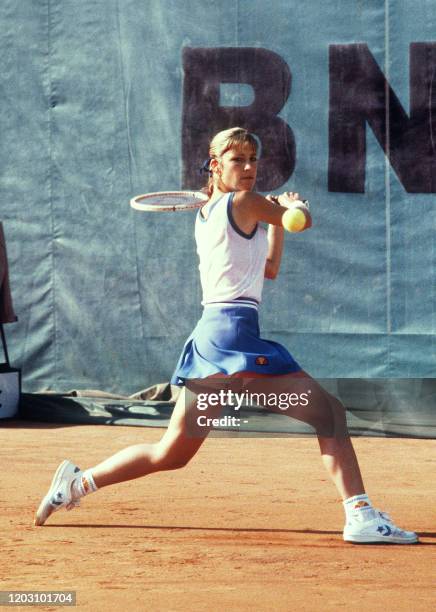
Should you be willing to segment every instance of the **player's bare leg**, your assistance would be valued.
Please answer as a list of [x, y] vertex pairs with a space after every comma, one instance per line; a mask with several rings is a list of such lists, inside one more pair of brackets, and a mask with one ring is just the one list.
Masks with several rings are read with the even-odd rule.
[[[303, 371], [293, 374], [289, 377], [303, 379], [311, 392], [311, 401], [315, 405], [315, 409], [329, 415], [332, 422], [331, 427], [327, 422], [320, 425], [317, 435], [323, 462], [340, 495], [342, 500], [365, 493], [365, 489], [360, 469], [351, 439], [349, 435], [346, 420], [346, 410], [340, 401], [325, 390], [312, 377]], [[329, 430], [323, 435], [325, 429]]]
[[[185, 388], [182, 389], [174, 409], [167, 429], [159, 442], [152, 444], [139, 444], [128, 447], [122, 450], [100, 463], [92, 469], [93, 478], [98, 488], [141, 477], [154, 472], [179, 469], [187, 464], [197, 452], [206, 438], [210, 428], [202, 428], [205, 437], [194, 436], [190, 430], [186, 416], [196, 409], [194, 397], [187, 405]], [[212, 418], [219, 414], [220, 408], [208, 408], [205, 414]]]
[[[278, 376], [261, 375], [245, 372], [237, 375], [244, 379], [244, 387], [253, 398], [256, 393], [269, 397], [274, 396], [278, 399], [275, 405], [268, 404], [267, 409], [277, 413], [286, 415], [310, 425], [317, 436], [324, 464], [337, 489], [343, 500], [355, 495], [365, 493], [364, 486], [359, 466], [347, 428], [345, 409], [339, 400], [331, 395], [316, 381], [304, 371]], [[279, 397], [286, 397], [290, 398], [305, 397], [306, 401], [300, 403], [296, 401], [286, 405], [284, 401], [279, 404]]]
[[[210, 431], [210, 427], [195, 428], [195, 418], [197, 414], [195, 395], [190, 394], [190, 401], [185, 403], [185, 392], [183, 388], [175, 407], [168, 428], [159, 442], [154, 444], [139, 444], [128, 447], [116, 453], [93, 468], [83, 471], [70, 461], [65, 460], [57, 468], [48, 491], [38, 507], [35, 518], [35, 525], [43, 525], [51, 514], [62, 508], [69, 510], [79, 505], [80, 498], [105, 486], [141, 477], [154, 472], [182, 468], [195, 455]], [[219, 413], [221, 407], [210, 407], [201, 414], [214, 419]]]
[[346, 517], [343, 536], [346, 541], [357, 543], [379, 543], [412, 544], [418, 541], [417, 535], [413, 532], [401, 530], [395, 525], [387, 514], [374, 508], [366, 493], [357, 459], [347, 427], [345, 408], [339, 400], [332, 396], [304, 371], [277, 378], [273, 381], [277, 393], [287, 389], [294, 393], [310, 395], [310, 402], [306, 405], [296, 405], [283, 412], [289, 416], [310, 424], [316, 432], [324, 464], [338, 491], [342, 498]]

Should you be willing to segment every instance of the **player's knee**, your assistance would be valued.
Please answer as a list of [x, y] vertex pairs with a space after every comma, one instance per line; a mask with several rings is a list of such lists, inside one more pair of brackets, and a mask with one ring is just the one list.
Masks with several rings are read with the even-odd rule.
[[185, 457], [175, 459], [173, 458], [169, 461], [167, 469], [170, 470], [175, 470], [180, 469], [186, 466], [189, 462], [191, 458]]
[[165, 470], [175, 470], [180, 469], [186, 466], [190, 462], [190, 457], [174, 457], [170, 455], [162, 459], [160, 466], [160, 469]]
[[332, 421], [334, 425], [334, 436], [340, 438], [349, 437], [346, 414], [346, 409], [342, 402], [336, 398], [332, 398], [333, 401], [331, 402], [330, 406], [332, 417]]
[[341, 401], [336, 398], [335, 397], [335, 401], [332, 407], [332, 410], [334, 414], [335, 420], [339, 423], [345, 423], [346, 425], [346, 409], [344, 405]]
[[323, 407], [317, 414], [313, 424], [314, 427], [318, 436], [331, 438], [338, 437], [345, 437], [349, 435], [348, 432], [346, 416], [346, 410], [343, 404], [336, 398], [329, 395], [327, 397]]
[[156, 471], [165, 470], [173, 470], [180, 469], [186, 466], [190, 459], [190, 457], [174, 454], [171, 448], [166, 447], [156, 444], [153, 450], [152, 455], [151, 462]]

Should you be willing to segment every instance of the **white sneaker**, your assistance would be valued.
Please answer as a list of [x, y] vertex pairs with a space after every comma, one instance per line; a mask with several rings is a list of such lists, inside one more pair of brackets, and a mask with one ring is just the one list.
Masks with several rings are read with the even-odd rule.
[[395, 525], [388, 514], [379, 510], [375, 510], [376, 516], [372, 519], [360, 522], [356, 521], [350, 521], [345, 525], [343, 533], [343, 540], [354, 543], [379, 543], [402, 544], [413, 544], [419, 541], [417, 534], [413, 532], [402, 530]]
[[53, 478], [48, 492], [40, 504], [35, 516], [34, 524], [37, 526], [42, 526], [50, 515], [56, 511], [64, 507], [68, 510], [80, 505], [80, 500], [72, 500], [72, 484], [81, 474], [80, 468], [68, 460], [64, 460], [57, 469]]

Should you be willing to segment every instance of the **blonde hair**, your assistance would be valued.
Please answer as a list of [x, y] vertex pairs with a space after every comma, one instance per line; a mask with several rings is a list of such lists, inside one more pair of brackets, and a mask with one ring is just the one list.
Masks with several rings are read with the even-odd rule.
[[[258, 145], [257, 141], [253, 135], [249, 131], [244, 128], [238, 127], [235, 127], [222, 131], [216, 134], [210, 143], [209, 150], [209, 155], [210, 159], [219, 158], [228, 150], [248, 144], [252, 146], [254, 151], [257, 153]], [[207, 185], [207, 193], [209, 197], [211, 196], [214, 188], [214, 178], [212, 174], [209, 177]]]

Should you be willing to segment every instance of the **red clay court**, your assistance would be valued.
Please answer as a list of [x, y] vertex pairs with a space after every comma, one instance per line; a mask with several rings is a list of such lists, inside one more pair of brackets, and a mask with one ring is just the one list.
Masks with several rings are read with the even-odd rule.
[[333, 485], [328, 481], [320, 459], [316, 440], [309, 438], [234, 439], [211, 437], [184, 471], [162, 473], [108, 488], [82, 501], [82, 508], [55, 513], [44, 527], [33, 527], [33, 514], [60, 460], [70, 458], [85, 468], [123, 447], [146, 440], [155, 441], [162, 435], [162, 429], [43, 424], [20, 421], [4, 421], [0, 430], [3, 477], [1, 509], [1, 562], [2, 590], [76, 590], [78, 610], [152, 609], [161, 611], [212, 610], [336, 610], [344, 608], [392, 611], [433, 610], [436, 596], [434, 565], [436, 558], [435, 484], [436, 440], [353, 438], [369, 494], [376, 505], [390, 512], [397, 523], [420, 534], [421, 544], [409, 546], [379, 545], [355, 546], [342, 541], [343, 511]]

